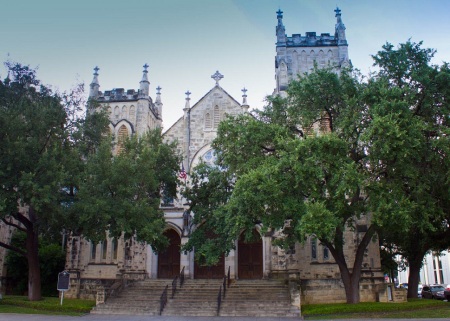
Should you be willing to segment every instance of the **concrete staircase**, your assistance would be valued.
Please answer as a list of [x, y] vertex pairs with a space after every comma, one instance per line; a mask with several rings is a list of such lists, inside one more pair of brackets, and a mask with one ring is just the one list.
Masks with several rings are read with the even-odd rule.
[[231, 287], [227, 289], [226, 295], [220, 310], [220, 316], [238, 316], [261, 317], [299, 317], [300, 313], [299, 309], [292, 306], [288, 287], [282, 281], [276, 280], [239, 280], [232, 283]]
[[178, 289], [174, 299], [170, 299], [162, 314], [166, 316], [217, 316], [217, 299], [219, 290], [223, 280], [217, 279], [186, 279], [183, 287]]
[[159, 315], [160, 303], [160, 297], [166, 285], [169, 285], [168, 292], [169, 297], [171, 294], [171, 286], [172, 280], [164, 279], [148, 279], [144, 281], [138, 281], [131, 284], [114, 297], [109, 297], [104, 304], [100, 304], [93, 309], [90, 313], [97, 314], [111, 314], [134, 315], [147, 315], [152, 316]]
[[[174, 298], [170, 298], [172, 280], [150, 279], [134, 283], [126, 288], [115, 297], [110, 297], [106, 302], [94, 308], [92, 314], [123, 314], [146, 315], [159, 315], [160, 298], [165, 286], [169, 284], [168, 295], [169, 299], [163, 311], [162, 316], [217, 316], [217, 299], [222, 280], [204, 279], [186, 279], [182, 288], [178, 288]], [[257, 317], [261, 316], [274, 317], [299, 317], [299, 310], [290, 305], [290, 296], [287, 286], [279, 281], [265, 280], [233, 280], [231, 287], [227, 289], [225, 297], [222, 301], [219, 316], [238, 316]]]

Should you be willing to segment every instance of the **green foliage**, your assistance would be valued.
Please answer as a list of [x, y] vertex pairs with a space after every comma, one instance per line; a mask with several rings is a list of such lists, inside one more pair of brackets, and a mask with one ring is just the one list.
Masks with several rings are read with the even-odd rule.
[[[261, 224], [264, 232], [270, 229], [282, 231], [283, 239], [277, 241], [280, 246], [287, 247], [295, 241], [303, 242], [307, 235], [315, 235], [330, 251], [340, 268], [349, 302], [357, 302], [357, 286], [365, 249], [377, 229], [381, 230], [387, 246], [397, 245], [398, 252], [420, 263], [427, 250], [449, 247], [450, 233], [448, 226], [450, 219], [449, 151], [449, 113], [450, 75], [448, 65], [437, 66], [429, 65], [434, 50], [420, 48], [421, 44], [408, 42], [395, 49], [389, 43], [373, 58], [380, 71], [367, 79], [353, 69], [341, 70], [339, 74], [330, 69], [317, 69], [291, 82], [286, 98], [270, 97], [263, 110], [229, 119], [221, 123], [213, 146], [219, 156], [216, 169], [201, 174], [186, 193], [198, 223], [203, 222], [216, 233], [220, 250], [212, 251], [213, 244], [197, 230], [185, 248], [216, 255], [221, 251], [228, 252], [243, 230], [249, 237], [255, 224]], [[356, 230], [361, 218], [366, 218], [367, 230], [357, 248], [354, 262], [348, 262], [344, 250], [344, 230]], [[211, 173], [222, 176], [224, 180], [208, 179]], [[223, 199], [218, 193], [227, 191]]]
[[[64, 270], [65, 260], [65, 250], [61, 248], [61, 244], [49, 242], [42, 238], [39, 247], [39, 256], [41, 275], [42, 279], [46, 281], [42, 284], [42, 294], [48, 296], [58, 296], [57, 285], [58, 273]], [[13, 251], [8, 251], [6, 258], [6, 263], [8, 274], [8, 281], [12, 289], [14, 294], [22, 294], [27, 291], [28, 281], [28, 263], [25, 257]], [[12, 245], [24, 249], [26, 236], [24, 232], [16, 231], [13, 236], [11, 243]]]
[[[404, 303], [393, 303], [368, 302], [360, 303], [356, 305], [340, 304], [311, 304], [302, 306], [302, 316], [306, 319], [345, 319], [363, 319], [394, 318], [440, 318], [450, 316], [450, 311], [447, 303], [436, 300], [417, 300], [412, 299]], [[431, 313], [434, 309], [438, 312], [435, 314]]]
[[73, 205], [70, 209], [79, 218], [77, 232], [96, 242], [103, 240], [107, 230], [111, 237], [119, 237], [123, 232], [126, 238], [136, 236], [139, 241], [146, 241], [156, 249], [162, 249], [168, 242], [162, 235], [165, 224], [163, 214], [160, 208], [162, 190], [170, 196], [176, 196], [177, 176], [180, 160], [176, 153], [175, 145], [163, 143], [160, 130], [155, 130], [141, 137], [135, 136], [124, 142], [123, 149], [118, 155], [113, 156], [110, 140], [105, 140], [95, 152], [87, 159], [86, 170], [82, 173], [79, 189]]
[[66, 297], [63, 301], [63, 305], [60, 305], [60, 299], [56, 298], [46, 297], [39, 301], [29, 301], [26, 297], [20, 296], [12, 296], [6, 295], [0, 302], [0, 313], [17, 313], [59, 315], [77, 315], [89, 313], [95, 305], [95, 300], [68, 299]]
[[78, 217], [67, 215], [67, 209], [72, 202], [79, 180], [79, 173], [83, 171], [85, 159], [99, 143], [108, 123], [106, 114], [84, 117], [81, 107], [83, 103], [82, 94], [82, 86], [68, 93], [56, 93], [39, 83], [33, 68], [16, 63], [6, 62], [10, 77], [0, 82], [0, 156], [0, 218], [6, 224], [27, 233], [26, 247], [16, 247], [1, 243], [0, 245], [27, 257], [30, 276], [35, 282], [30, 282], [28, 291], [30, 299], [37, 300], [41, 298], [38, 259], [38, 235], [53, 238], [70, 223], [74, 223]]
[[[372, 178], [372, 182], [368, 188], [372, 199], [374, 218], [383, 230], [384, 247], [392, 248], [406, 258], [411, 270], [409, 283], [414, 285], [418, 283], [418, 271], [421, 266], [423, 257], [427, 251], [447, 249], [450, 243], [450, 231], [447, 223], [450, 219], [450, 203], [449, 192], [450, 162], [448, 157], [450, 150], [449, 129], [450, 111], [450, 75], [448, 64], [437, 66], [430, 63], [434, 50], [421, 48], [421, 43], [408, 42], [395, 47], [388, 43], [374, 57], [375, 64], [380, 70], [378, 74], [369, 84], [371, 125], [363, 135], [368, 147]], [[412, 290], [409, 295], [415, 295]]]

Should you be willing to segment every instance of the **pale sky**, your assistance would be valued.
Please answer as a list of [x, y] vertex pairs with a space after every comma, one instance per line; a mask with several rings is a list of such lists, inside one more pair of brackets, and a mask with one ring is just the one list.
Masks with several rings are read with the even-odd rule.
[[[387, 42], [397, 45], [410, 39], [415, 42], [423, 41], [423, 47], [437, 49], [435, 63], [440, 64], [444, 61], [450, 61], [450, 0], [235, 0], [130, 0], [126, 1], [66, 0], [0, 0], [0, 61], [9, 59], [38, 68], [38, 77], [42, 82], [62, 91], [69, 89], [79, 82], [84, 82], [87, 89], [92, 79], [93, 67], [99, 66], [100, 91], [116, 88], [138, 89], [144, 63], [149, 65], [150, 96], [155, 99], [156, 87], [161, 86], [164, 129], [168, 129], [183, 113], [187, 89], [191, 92], [191, 107], [216, 84], [211, 77], [217, 69], [224, 77], [219, 84], [238, 101], [242, 102], [242, 88], [247, 87], [248, 102], [251, 108], [261, 108], [264, 104], [264, 97], [272, 93], [275, 85], [274, 74], [276, 11], [280, 8], [284, 13], [283, 20], [287, 35], [304, 34], [309, 31], [334, 34], [336, 4], [341, 9], [349, 47], [349, 57], [356, 68], [367, 74], [372, 66], [372, 56]], [[5, 68], [0, 66], [0, 79], [6, 78]]]

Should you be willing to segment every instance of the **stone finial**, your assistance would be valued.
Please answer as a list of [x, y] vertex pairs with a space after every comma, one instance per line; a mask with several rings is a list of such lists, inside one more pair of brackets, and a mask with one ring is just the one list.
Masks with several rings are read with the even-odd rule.
[[248, 91], [245, 87], [241, 90], [243, 93], [242, 98], [243, 96], [243, 101], [242, 105], [247, 105], [247, 96], [246, 92]]
[[216, 84], [214, 85], [219, 86], [219, 81], [223, 78], [225, 77], [221, 74], [220, 74], [218, 70], [210, 77], [216, 81]]
[[150, 83], [148, 80], [148, 75], [147, 77], [148, 72], [147, 68], [149, 67], [147, 63], [142, 67], [144, 68], [142, 78], [140, 82], [140, 88], [139, 97], [142, 98], [148, 98], [149, 94], [149, 87]]
[[155, 89], [157, 90], [156, 95], [156, 101], [154, 101], [158, 104], [162, 103], [161, 102], [161, 89], [163, 89], [159, 86]]
[[280, 8], [276, 13], [277, 13], [277, 19], [282, 19], [283, 17], [283, 10], [282, 12]]
[[96, 98], [98, 98], [97, 97], [99, 93], [99, 87], [100, 87], [98, 79], [98, 72], [100, 69], [97, 65], [94, 69], [93, 78], [92, 83], [91, 81], [90, 88], [89, 97]]
[[190, 97], [188, 97], [192, 94], [191, 93], [188, 89], [186, 93], [185, 92], [186, 96], [186, 101], [184, 110], [188, 110], [190, 107]]
[[340, 11], [339, 7], [335, 7], [337, 8], [333, 11], [337, 14], [335, 16], [337, 17], [341, 15], [341, 9]]

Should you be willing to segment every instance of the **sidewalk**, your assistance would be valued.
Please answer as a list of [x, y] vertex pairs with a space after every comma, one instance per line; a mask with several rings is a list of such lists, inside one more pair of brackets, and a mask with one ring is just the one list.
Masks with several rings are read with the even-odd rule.
[[[287, 321], [303, 320], [300, 318], [279, 318], [267, 317], [269, 318], [261, 317], [186, 317], [164, 316], [148, 316], [142, 315], [138, 316], [134, 315], [87, 315], [79, 317], [67, 316], [32, 315], [24, 314], [0, 314], [0, 321], [20, 321], [24, 320], [31, 321], [188, 321], [192, 320], [199, 321], [205, 321], [209, 320], [220, 321], [277, 321], [282, 320]], [[372, 321], [376, 320], [383, 321], [412, 321], [409, 319], [341, 319], [335, 321]], [[445, 318], [439, 319], [433, 318], [435, 319], [414, 319], [414, 321], [449, 321]]]

